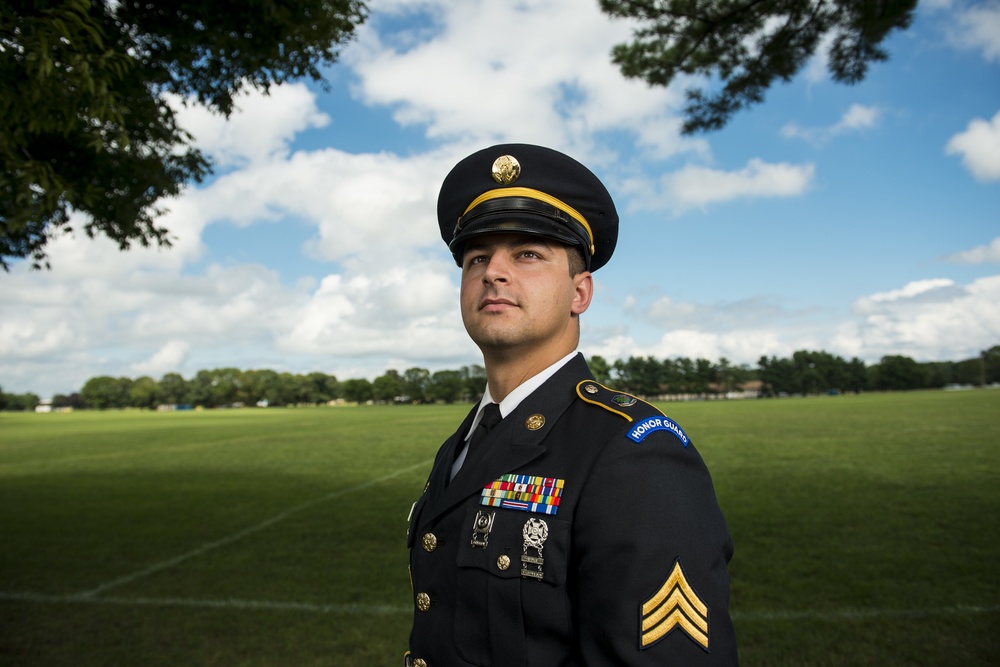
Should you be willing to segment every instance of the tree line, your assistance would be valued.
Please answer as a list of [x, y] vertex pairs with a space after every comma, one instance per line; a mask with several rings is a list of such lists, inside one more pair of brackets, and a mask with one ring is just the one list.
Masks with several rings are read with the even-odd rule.
[[[761, 356], [755, 369], [745, 364], [734, 365], [724, 357], [715, 362], [707, 359], [636, 357], [609, 362], [599, 355], [587, 359], [596, 381], [649, 399], [703, 398], [722, 397], [750, 388], [763, 397], [776, 396], [939, 388], [954, 384], [978, 386], [1000, 383], [1000, 344], [969, 360], [921, 363], [902, 355], [883, 356], [878, 364], [867, 365], [857, 357], [849, 360], [824, 351], [797, 351], [787, 358]], [[162, 405], [215, 407], [320, 405], [339, 400], [352, 403], [446, 403], [478, 401], [487, 381], [484, 367], [472, 364], [456, 370], [431, 371], [416, 366], [401, 373], [393, 368], [372, 380], [361, 378], [338, 380], [336, 376], [320, 372], [298, 374], [228, 368], [200, 371], [189, 380], [177, 373], [166, 373], [159, 381], [147, 376], [136, 378], [101, 376], [90, 378], [77, 393], [53, 396], [52, 408], [96, 409], [155, 408]], [[40, 403], [36, 393], [8, 394], [0, 391], [0, 410], [31, 411]]]

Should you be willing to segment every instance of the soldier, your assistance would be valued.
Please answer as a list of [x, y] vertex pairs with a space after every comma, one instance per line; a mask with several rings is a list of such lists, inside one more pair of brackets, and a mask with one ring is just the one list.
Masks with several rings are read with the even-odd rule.
[[482, 351], [488, 383], [482, 400], [440, 449], [422, 494], [411, 510], [408, 538], [415, 615], [405, 665], [413, 667], [532, 667], [646, 665], [737, 665], [737, 648], [728, 609], [731, 539], [706, 466], [681, 427], [648, 403], [597, 384], [577, 348], [580, 315], [588, 309], [593, 292], [592, 274], [609, 260], [617, 242], [618, 216], [608, 191], [587, 168], [564, 154], [539, 146], [511, 144], [484, 149], [459, 162], [444, 180], [437, 205], [441, 234], [462, 270], [460, 303], [466, 331]]

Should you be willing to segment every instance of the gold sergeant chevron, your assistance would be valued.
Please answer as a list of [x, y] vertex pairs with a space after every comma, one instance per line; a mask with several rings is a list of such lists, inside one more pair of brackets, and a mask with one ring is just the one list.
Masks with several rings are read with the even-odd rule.
[[664, 584], [642, 605], [641, 632], [641, 649], [648, 648], [664, 637], [675, 628], [679, 628], [704, 649], [708, 651], [709, 639], [708, 607], [697, 595], [687, 581], [679, 561], [678, 560]]

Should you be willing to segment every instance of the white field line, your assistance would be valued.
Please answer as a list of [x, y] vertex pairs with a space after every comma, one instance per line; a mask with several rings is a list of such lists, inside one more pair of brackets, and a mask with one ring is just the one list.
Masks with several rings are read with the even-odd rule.
[[[414, 610], [410, 605], [348, 604], [330, 604], [230, 599], [207, 599], [124, 597], [92, 597], [81, 595], [50, 595], [34, 593], [10, 593], [0, 592], [0, 601], [43, 603], [74, 603], [131, 606], [210, 608], [255, 611], [291, 611], [317, 613], [360, 613], [372, 615], [410, 614]], [[846, 621], [880, 619], [895, 619], [950, 616], [992, 614], [1000, 613], [1000, 605], [956, 605], [933, 608], [901, 609], [897, 608], [854, 608], [826, 610], [768, 611], [746, 611], [734, 610], [731, 615], [736, 622], [764, 622], [809, 620], [826, 621]]]
[[33, 593], [8, 593], [0, 592], [0, 601], [43, 603], [79, 603], [99, 605], [116, 605], [125, 606], [209, 608], [241, 610], [282, 611], [294, 611], [316, 613], [359, 613], [373, 615], [386, 615], [410, 613], [413, 608], [403, 605], [342, 603], [336, 604], [326, 604], [303, 602], [269, 601], [234, 599], [203, 599], [128, 597], [92, 597], [81, 594], [71, 595], [52, 595]]
[[106, 591], [132, 582], [171, 567], [215, 549], [232, 543], [269, 527], [297, 513], [327, 501], [374, 486], [406, 473], [422, 468], [428, 468], [433, 461], [425, 461], [406, 468], [400, 469], [367, 482], [339, 490], [299, 505], [255, 525], [220, 539], [202, 545], [193, 550], [170, 559], [156, 563], [144, 569], [102, 584], [92, 589], [68, 597], [68, 599], [85, 599], [94, 597]]

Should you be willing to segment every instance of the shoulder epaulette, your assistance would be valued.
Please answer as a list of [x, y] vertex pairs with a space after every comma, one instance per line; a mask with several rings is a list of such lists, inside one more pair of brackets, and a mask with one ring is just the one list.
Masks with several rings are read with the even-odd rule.
[[[663, 430], [668, 431], [677, 437], [686, 448], [691, 441], [678, 424], [666, 416], [655, 406], [632, 395], [610, 389], [592, 380], [583, 380], [575, 387], [578, 397], [587, 403], [601, 407], [627, 420], [631, 425], [627, 435], [637, 444], [652, 432]], [[635, 406], [643, 406], [635, 410]]]

